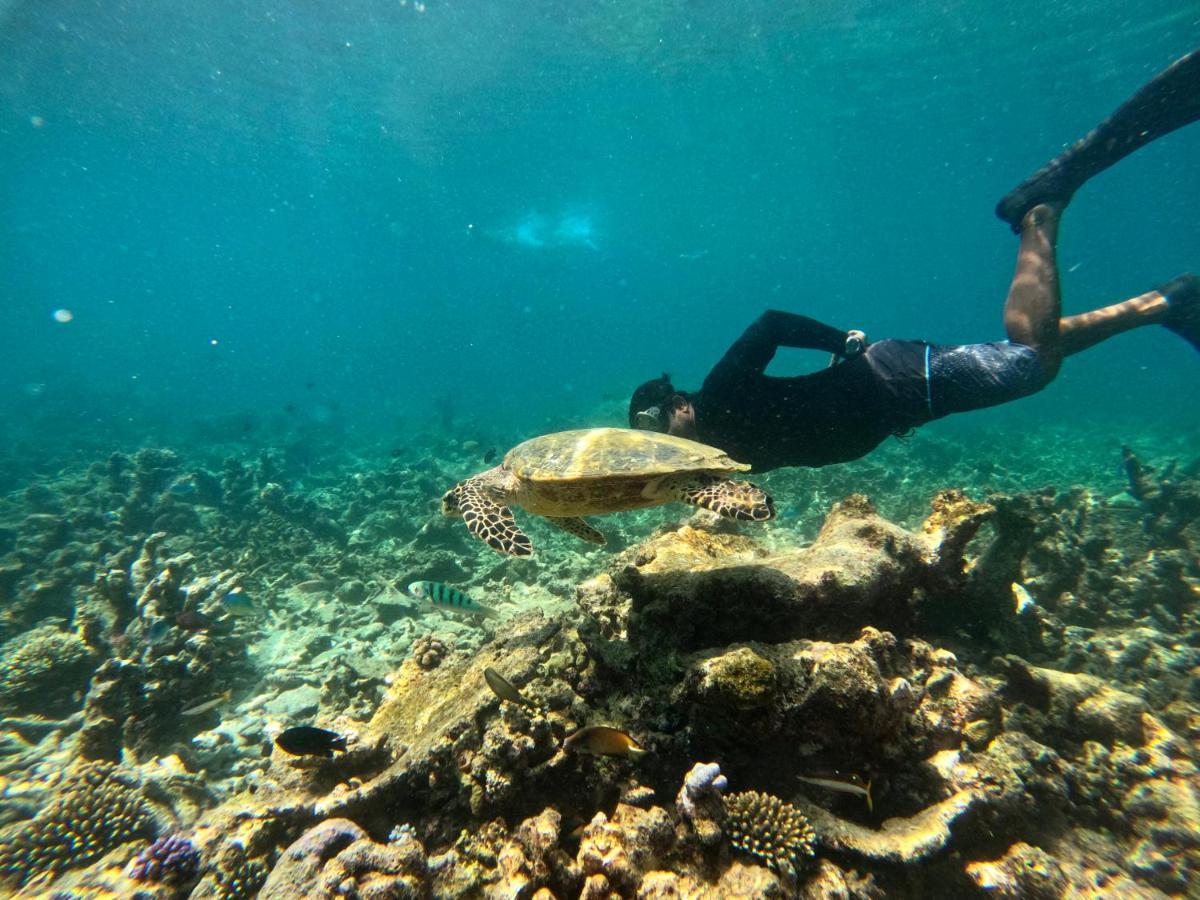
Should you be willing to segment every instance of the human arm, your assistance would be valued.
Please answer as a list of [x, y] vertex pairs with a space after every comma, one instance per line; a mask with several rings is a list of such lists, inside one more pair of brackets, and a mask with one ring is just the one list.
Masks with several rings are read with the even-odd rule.
[[740, 375], [762, 375], [779, 347], [787, 347], [818, 350], [842, 356], [846, 351], [847, 332], [802, 315], [775, 310], [767, 310], [737, 339], [714, 369], [712, 375], [724, 376], [733, 379]]

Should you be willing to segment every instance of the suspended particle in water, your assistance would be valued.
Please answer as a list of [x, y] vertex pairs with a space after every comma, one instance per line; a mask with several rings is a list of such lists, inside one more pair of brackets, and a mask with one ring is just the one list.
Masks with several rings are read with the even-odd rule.
[[61, 324], [71, 323], [74, 317], [72, 310], [60, 308], [53, 311], [52, 316], [55, 321]]
[[39, 115], [34, 115], [30, 117], [30, 124], [35, 128], [42, 128], [45, 124], [45, 118]]

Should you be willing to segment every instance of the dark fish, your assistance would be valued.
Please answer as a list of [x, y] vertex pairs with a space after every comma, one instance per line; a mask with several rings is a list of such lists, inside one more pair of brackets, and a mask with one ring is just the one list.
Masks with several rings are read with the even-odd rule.
[[276, 737], [275, 742], [285, 752], [295, 756], [312, 755], [332, 758], [334, 751], [346, 752], [346, 739], [337, 733], [323, 729], [310, 726], [297, 726], [285, 730]]
[[398, 458], [403, 454], [403, 450], [399, 448], [393, 448], [390, 452], [390, 456], [393, 458]]
[[483, 461], [485, 464], [489, 464], [495, 460], [498, 451], [494, 446], [486, 451], [483, 457]]
[[514, 685], [493, 669], [489, 667], [484, 669], [484, 678], [489, 687], [500, 699], [536, 709], [536, 704], [524, 697]]
[[206, 616], [198, 611], [192, 610], [187, 610], [178, 614], [175, 619], [176, 625], [184, 630], [196, 632], [208, 629], [212, 625], [212, 621]]
[[576, 752], [598, 755], [608, 755], [635, 759], [649, 752], [643, 748], [627, 732], [608, 726], [586, 726], [569, 735], [564, 742], [565, 749]]

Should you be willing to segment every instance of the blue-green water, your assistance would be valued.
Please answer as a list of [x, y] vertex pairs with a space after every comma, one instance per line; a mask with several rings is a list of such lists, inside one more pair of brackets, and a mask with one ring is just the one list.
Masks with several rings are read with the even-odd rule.
[[[739, 331], [767, 306], [802, 312], [871, 334], [955, 342], [1003, 338], [1000, 309], [1014, 260], [1015, 239], [990, 210], [1003, 193], [1102, 118], [1156, 71], [1200, 42], [1200, 6], [1175, 0], [1041, 4], [826, 2], [349, 2], [326, 4], [131, 2], [5, 2], [0, 2], [0, 397], [5, 430], [51, 442], [181, 440], [197, 418], [237, 415], [229, 432], [259, 433], [265, 422], [316, 421], [393, 442], [449, 409], [459, 421], [513, 435], [618, 417], [631, 387], [667, 368], [681, 387], [694, 387]], [[1200, 127], [1188, 128], [1144, 149], [1083, 189], [1068, 212], [1060, 247], [1068, 312], [1133, 295], [1200, 263]], [[1200, 421], [1190, 390], [1200, 376], [1194, 351], [1161, 329], [1145, 329], [1072, 361], [1042, 396], [973, 417], [980, 421], [1087, 421], [1194, 429]], [[812, 363], [782, 354], [773, 373]]]

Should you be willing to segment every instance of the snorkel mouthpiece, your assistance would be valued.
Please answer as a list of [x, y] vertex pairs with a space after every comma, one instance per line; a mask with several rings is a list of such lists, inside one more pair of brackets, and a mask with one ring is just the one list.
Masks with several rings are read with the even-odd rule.
[[662, 412], [660, 406], [651, 406], [645, 410], [637, 412], [635, 416], [635, 427], [642, 430], [661, 431], [665, 430], [662, 418]]

